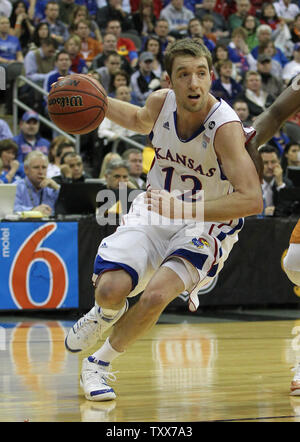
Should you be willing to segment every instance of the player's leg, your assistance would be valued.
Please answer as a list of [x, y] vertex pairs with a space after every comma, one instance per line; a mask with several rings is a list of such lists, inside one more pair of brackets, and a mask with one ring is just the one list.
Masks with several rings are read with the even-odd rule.
[[283, 265], [285, 272], [290, 280], [296, 285], [300, 286], [300, 221], [299, 219], [291, 235], [288, 251], [283, 261]]
[[104, 332], [116, 322], [128, 308], [128, 304], [127, 297], [131, 290], [132, 286], [132, 281], [130, 275], [124, 270], [106, 271], [98, 277], [95, 283], [95, 305], [88, 313], [78, 320], [70, 330], [65, 340], [65, 345], [68, 350], [75, 353], [89, 348], [96, 344]]
[[[291, 282], [300, 287], [300, 221], [299, 219], [292, 232], [289, 246], [288, 251], [284, 259], [283, 264], [284, 270]], [[300, 363], [298, 363], [295, 368], [295, 372], [290, 388], [290, 395], [300, 396]]]
[[167, 305], [181, 293], [185, 289], [185, 285], [182, 279], [170, 268], [162, 266], [157, 271], [145, 289], [138, 302], [130, 308], [116, 324], [110, 336], [99, 350], [84, 360], [81, 375], [81, 385], [84, 390], [86, 398], [90, 400], [97, 401], [109, 400], [115, 398], [115, 394], [113, 390], [106, 382], [110, 380], [114, 380], [110, 371], [110, 365], [114, 359], [123, 354], [127, 348], [152, 327], [157, 321], [160, 315]]

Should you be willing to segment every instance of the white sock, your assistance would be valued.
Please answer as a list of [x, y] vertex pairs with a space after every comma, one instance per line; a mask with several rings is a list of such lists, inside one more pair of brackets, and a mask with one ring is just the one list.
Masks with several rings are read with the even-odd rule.
[[101, 348], [91, 355], [89, 359], [92, 363], [93, 361], [90, 360], [90, 358], [94, 358], [97, 362], [100, 365], [104, 367], [102, 368], [108, 368], [111, 362], [119, 356], [125, 352], [119, 352], [114, 349], [110, 344], [109, 339], [109, 337], [108, 337]]

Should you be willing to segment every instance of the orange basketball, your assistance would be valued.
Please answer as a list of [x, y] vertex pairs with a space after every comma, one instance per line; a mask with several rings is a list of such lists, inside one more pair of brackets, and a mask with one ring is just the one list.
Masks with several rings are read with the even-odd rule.
[[48, 110], [51, 120], [61, 129], [70, 134], [85, 134], [91, 132], [99, 126], [105, 117], [107, 106], [107, 95], [104, 89], [90, 77], [86, 75], [77, 74], [73, 74], [64, 77], [53, 85], [48, 96]]

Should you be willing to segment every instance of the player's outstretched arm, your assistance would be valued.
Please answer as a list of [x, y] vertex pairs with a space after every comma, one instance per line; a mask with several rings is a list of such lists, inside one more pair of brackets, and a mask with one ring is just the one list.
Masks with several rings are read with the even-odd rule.
[[168, 90], [162, 89], [151, 94], [147, 100], [144, 107], [141, 107], [122, 101], [108, 97], [108, 108], [105, 116], [117, 124], [138, 133], [145, 134], [149, 134], [151, 131], [163, 104]]
[[300, 75], [298, 75], [289, 87], [283, 91], [270, 107], [256, 118], [252, 126], [256, 129], [256, 134], [247, 145], [247, 149], [252, 148], [256, 149], [270, 140], [276, 132], [288, 118], [300, 110]]

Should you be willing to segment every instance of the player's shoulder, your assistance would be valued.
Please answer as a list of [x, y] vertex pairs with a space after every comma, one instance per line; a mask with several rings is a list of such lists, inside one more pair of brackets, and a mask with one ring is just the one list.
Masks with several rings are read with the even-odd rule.
[[153, 115], [158, 115], [158, 114], [162, 108], [167, 96], [170, 91], [170, 89], [161, 89], [156, 91], [155, 91], [149, 95], [146, 102], [146, 106], [149, 112]]

